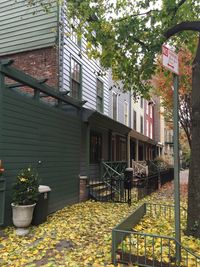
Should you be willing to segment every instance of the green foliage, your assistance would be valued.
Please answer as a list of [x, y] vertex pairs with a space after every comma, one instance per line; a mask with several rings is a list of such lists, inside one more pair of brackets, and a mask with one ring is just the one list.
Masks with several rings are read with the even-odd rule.
[[[155, 60], [158, 53], [161, 52], [161, 46], [165, 39], [163, 35], [168, 29], [184, 20], [198, 20], [199, 16], [199, 8], [197, 1], [191, 0], [187, 1], [163, 0], [161, 4], [154, 0], [148, 1], [139, 0], [135, 1], [123, 0], [117, 1], [99, 0], [95, 1], [91, 0], [68, 0], [67, 17], [78, 17], [79, 24], [76, 30], [81, 35], [85, 37], [88, 43], [88, 52], [91, 57], [100, 57], [101, 65], [107, 68], [112, 67], [113, 76], [114, 80], [121, 81], [125, 90], [133, 90], [140, 93], [145, 96], [149, 93], [150, 85], [143, 82], [150, 79], [155, 70], [156, 64]], [[194, 49], [194, 46], [191, 46], [191, 41], [195, 35], [190, 32], [184, 32], [171, 39], [170, 43], [176, 44], [179, 48], [179, 44], [184, 42], [190, 49]], [[103, 48], [97, 52], [99, 45]]]
[[161, 157], [156, 157], [154, 160], [154, 164], [156, 164], [159, 169], [168, 169], [170, 167], [168, 162], [162, 157], [160, 156]]
[[39, 193], [38, 190], [39, 184], [38, 179], [38, 175], [35, 170], [34, 170], [30, 167], [26, 169], [22, 169], [17, 176], [17, 180], [15, 184], [13, 186], [13, 202], [18, 205], [27, 205], [35, 203], [37, 201]]

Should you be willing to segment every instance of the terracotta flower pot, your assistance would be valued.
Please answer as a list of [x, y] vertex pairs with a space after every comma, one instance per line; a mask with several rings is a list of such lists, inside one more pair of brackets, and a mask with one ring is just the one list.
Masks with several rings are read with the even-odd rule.
[[17, 205], [13, 203], [11, 204], [12, 208], [13, 214], [12, 220], [13, 218], [13, 224], [17, 227], [16, 232], [17, 235], [24, 235], [28, 233], [29, 232], [28, 227], [31, 223], [33, 215], [33, 213], [36, 203], [29, 205]]

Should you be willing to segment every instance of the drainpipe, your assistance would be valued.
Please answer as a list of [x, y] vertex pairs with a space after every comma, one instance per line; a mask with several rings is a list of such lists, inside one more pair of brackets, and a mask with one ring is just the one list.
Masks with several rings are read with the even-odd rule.
[[57, 23], [58, 23], [57, 27], [57, 31], [58, 49], [58, 72], [59, 70], [58, 77], [58, 85], [59, 91], [60, 91], [64, 90], [63, 86], [63, 82], [64, 76], [63, 77], [64, 61], [64, 27], [63, 12], [62, 8], [64, 7], [64, 4], [61, 4], [57, 3], [58, 12], [57, 17]]
[[86, 174], [89, 180], [90, 172], [90, 167], [89, 169], [90, 165], [90, 127], [89, 123], [87, 123], [86, 136]]

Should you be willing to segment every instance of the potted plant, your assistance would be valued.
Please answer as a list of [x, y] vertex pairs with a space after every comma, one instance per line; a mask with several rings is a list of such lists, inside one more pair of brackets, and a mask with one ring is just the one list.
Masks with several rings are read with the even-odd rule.
[[39, 185], [38, 176], [35, 170], [34, 170], [30, 167], [25, 169], [20, 170], [19, 174], [17, 176], [17, 180], [13, 186], [13, 203], [11, 203], [13, 214], [13, 224], [17, 227], [16, 232], [19, 235], [24, 235], [28, 233], [29, 232], [28, 227], [31, 224], [33, 213], [34, 208], [39, 195], [38, 189]]

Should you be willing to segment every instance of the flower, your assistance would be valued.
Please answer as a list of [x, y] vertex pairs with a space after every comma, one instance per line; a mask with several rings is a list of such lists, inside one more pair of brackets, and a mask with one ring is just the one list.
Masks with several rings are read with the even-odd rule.
[[13, 203], [17, 205], [27, 205], [34, 204], [37, 200], [39, 195], [38, 188], [39, 186], [38, 175], [36, 171], [30, 167], [28, 167], [28, 168], [20, 170], [19, 174], [17, 176], [17, 180], [13, 186]]

